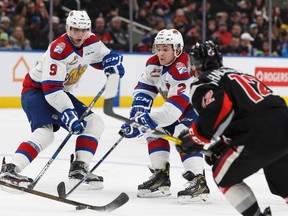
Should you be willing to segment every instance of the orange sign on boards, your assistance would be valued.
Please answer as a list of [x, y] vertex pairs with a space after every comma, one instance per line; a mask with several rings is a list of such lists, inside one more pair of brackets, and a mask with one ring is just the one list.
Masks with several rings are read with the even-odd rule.
[[261, 81], [268, 86], [283, 87], [285, 86], [286, 88], [288, 85], [288, 68], [267, 67], [256, 67], [255, 70], [255, 77], [257, 78]]

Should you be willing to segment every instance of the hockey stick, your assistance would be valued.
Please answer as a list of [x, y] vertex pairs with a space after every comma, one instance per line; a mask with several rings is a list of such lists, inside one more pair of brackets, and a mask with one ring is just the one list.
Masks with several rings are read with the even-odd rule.
[[76, 210], [89, 209], [102, 212], [110, 212], [120, 207], [126, 203], [129, 199], [128, 195], [126, 193], [122, 193], [116, 197], [113, 201], [103, 206], [97, 206], [79, 202], [72, 200], [67, 199], [56, 196], [43, 192], [31, 189], [25, 187], [17, 186], [13, 184], [7, 183], [9, 182], [0, 181], [0, 185], [24, 192], [32, 194], [37, 196], [64, 203], [71, 205], [76, 206]]
[[85, 181], [94, 170], [102, 163], [105, 159], [114, 149], [122, 140], [124, 137], [121, 136], [117, 141], [109, 150], [98, 162], [81, 180], [67, 193], [66, 194], [66, 190], [65, 183], [63, 181], [58, 184], [57, 189], [59, 197], [64, 198], [65, 198], [75, 190], [81, 183], [85, 182]]
[[[73, 134], [74, 133], [70, 132], [68, 134], [57, 149], [53, 155], [46, 164], [35, 179], [34, 178], [33, 182], [28, 185], [29, 190], [30, 189], [33, 189], [38, 182], [39, 181], [50, 166], [54, 160], [58, 155], [70, 138]], [[104, 91], [106, 87], [106, 85], [105, 84], [102, 88], [94, 98], [91, 102], [90, 104], [85, 111], [81, 116], [79, 120], [81, 122], [88, 114], [93, 107]]]
[[[181, 139], [168, 135], [161, 131], [154, 129], [150, 128], [150, 127], [139, 124], [139, 123], [120, 115], [115, 113], [113, 109], [113, 105], [115, 96], [117, 92], [117, 90], [118, 84], [115, 79], [114, 83], [111, 83], [109, 88], [110, 92], [109, 97], [105, 97], [104, 100], [104, 105], [103, 109], [104, 113], [105, 114], [112, 117], [129, 124], [139, 128], [139, 130], [144, 130], [144, 131], [152, 133], [157, 136], [168, 141], [172, 141], [173, 142], [177, 145], [181, 145], [182, 141]], [[208, 150], [204, 149], [201, 152], [206, 155], [210, 157], [212, 153]], [[116, 84], [116, 82], [117, 83], [117, 87]]]

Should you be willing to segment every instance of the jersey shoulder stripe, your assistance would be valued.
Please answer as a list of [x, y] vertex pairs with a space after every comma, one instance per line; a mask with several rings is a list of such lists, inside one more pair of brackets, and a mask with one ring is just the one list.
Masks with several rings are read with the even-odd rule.
[[174, 78], [172, 79], [179, 80], [187, 80], [187, 79], [191, 78], [191, 74], [188, 70], [188, 66], [189, 62], [188, 54], [186, 53], [182, 53], [179, 58], [176, 59], [173, 63], [169, 69], [169, 74]]
[[50, 57], [53, 59], [57, 60], [61, 60], [67, 58], [74, 50], [74, 49], [66, 32], [65, 34], [64, 34], [52, 42], [50, 48]]
[[147, 60], [146, 64], [146, 68], [148, 65], [157, 65], [161, 66], [157, 55], [156, 54], [152, 56]]

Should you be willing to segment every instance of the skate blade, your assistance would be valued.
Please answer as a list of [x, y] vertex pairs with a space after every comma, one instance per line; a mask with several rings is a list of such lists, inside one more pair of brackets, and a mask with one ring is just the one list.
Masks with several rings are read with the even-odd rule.
[[[23, 194], [24, 192], [22, 191], [7, 187], [3, 186], [0, 186], [1, 190], [2, 190], [9, 193], [18, 194]], [[12, 184], [16, 186], [25, 187], [27, 188], [30, 183], [31, 182], [20, 182], [16, 183], [12, 181], [8, 180], [2, 180], [0, 181], [6, 182], [10, 184]]]
[[138, 192], [137, 197], [140, 198], [153, 198], [162, 197], [166, 197], [171, 195], [170, 188], [168, 187], [160, 187], [159, 190], [152, 192], [149, 190], [148, 189], [144, 190], [138, 190]]
[[185, 204], [202, 203], [209, 203], [211, 202], [209, 194], [201, 194], [196, 197], [193, 197], [188, 195], [186, 196], [182, 196], [178, 197], [178, 200], [177, 200], [179, 204]]
[[[87, 182], [83, 182], [80, 186], [80, 187], [94, 190], [100, 190], [104, 188], [104, 186], [103, 182], [99, 182], [93, 181], [92, 183], [92, 181], [88, 183]], [[68, 188], [70, 188], [75, 187], [73, 186], [79, 183], [79, 180], [75, 179], [69, 179], [68, 184]]]

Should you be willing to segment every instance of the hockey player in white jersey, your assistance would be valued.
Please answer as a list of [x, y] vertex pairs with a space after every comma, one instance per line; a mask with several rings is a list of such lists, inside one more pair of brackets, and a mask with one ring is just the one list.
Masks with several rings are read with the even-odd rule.
[[[198, 117], [191, 106], [189, 96], [184, 94], [185, 90], [189, 88], [193, 75], [189, 68], [189, 58], [187, 53], [183, 52], [184, 43], [181, 33], [175, 29], [168, 30], [164, 29], [159, 32], [154, 40], [153, 50], [155, 54], [148, 59], [145, 70], [134, 90], [133, 94], [134, 98], [130, 114], [130, 118], [141, 124], [148, 126], [151, 128], [163, 129], [167, 134], [175, 136], [188, 127]], [[169, 196], [170, 192], [169, 162], [170, 148], [169, 142], [163, 139], [155, 137], [155, 135], [146, 133], [145, 135], [148, 145], [148, 150], [152, 166], [151, 170], [153, 174], [149, 180], [138, 186], [138, 197], [146, 197]], [[183, 176], [188, 182], [185, 189], [178, 192], [178, 200], [183, 203], [198, 202], [196, 201], [205, 202], [209, 201], [209, 189], [206, 183], [203, 167], [203, 158], [202, 154], [196, 154], [192, 155], [186, 154], [180, 154], [181, 159], [185, 170]], [[124, 133], [125, 138], [135, 138], [144, 133], [137, 128], [125, 123], [121, 127], [120, 134]], [[165, 102], [160, 109], [151, 113], [151, 107], [155, 98], [158, 93], [164, 98]]]
[[[74, 134], [78, 135], [75, 148], [75, 161], [72, 157], [69, 173], [69, 179], [81, 179], [88, 171], [89, 165], [97, 149], [99, 140], [104, 128], [104, 124], [100, 116], [90, 111], [84, 121], [80, 122], [79, 118], [85, 111], [87, 107], [69, 92], [77, 84], [89, 65], [97, 69], [103, 70], [106, 75], [114, 73], [119, 74], [121, 78], [124, 74], [124, 69], [122, 65], [122, 57], [119, 53], [110, 51], [91, 31], [91, 21], [86, 11], [77, 11], [73, 10], [69, 14], [66, 20], [66, 28], [67, 32], [51, 43], [43, 56], [35, 67], [26, 76], [23, 82], [23, 89], [21, 95], [22, 106], [27, 116], [31, 129], [32, 133], [30, 137], [19, 145], [10, 163], [3, 162], [0, 179], [11, 182], [15, 184], [28, 184], [33, 181], [31, 178], [18, 174], [36, 158], [38, 154], [53, 142], [55, 132], [61, 127], [63, 127]], [[103, 188], [103, 177], [92, 174], [90, 174], [86, 181], [98, 188]]]

